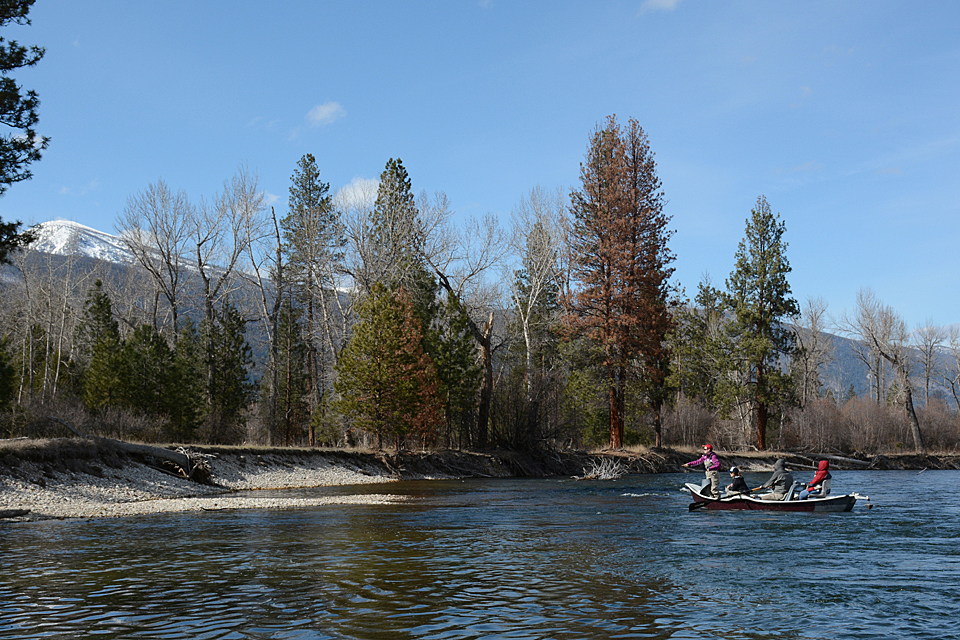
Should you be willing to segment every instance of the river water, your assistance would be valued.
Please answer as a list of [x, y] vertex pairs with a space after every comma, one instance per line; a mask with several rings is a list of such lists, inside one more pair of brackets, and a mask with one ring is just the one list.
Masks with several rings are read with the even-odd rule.
[[[960, 484], [960, 471], [834, 473], [834, 494], [855, 491], [869, 495], [875, 508], [837, 514], [690, 511], [679, 484], [697, 476], [673, 474], [628, 477], [612, 483], [560, 479], [432, 481], [306, 491], [301, 493], [391, 492], [411, 498], [403, 504], [327, 506], [313, 509], [273, 511], [234, 510], [115, 519], [0, 524], [0, 638], [207, 639], [459, 639], [722, 638], [727, 639], [960, 638], [960, 504], [949, 490]], [[766, 474], [748, 474], [748, 482], [760, 482]]]

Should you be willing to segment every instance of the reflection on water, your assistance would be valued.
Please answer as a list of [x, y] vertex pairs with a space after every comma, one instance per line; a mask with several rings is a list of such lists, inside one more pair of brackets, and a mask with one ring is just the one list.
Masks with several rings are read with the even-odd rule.
[[946, 638], [954, 631], [953, 611], [960, 596], [960, 551], [957, 546], [959, 507], [934, 500], [939, 484], [956, 485], [960, 472], [839, 472], [834, 487], [870, 493], [879, 507], [845, 514], [690, 513], [677, 476], [635, 476], [611, 483], [562, 480], [494, 480], [407, 483], [358, 489], [411, 495], [410, 504], [351, 505], [287, 511], [229, 511], [165, 515], [115, 520], [63, 521], [0, 525], [0, 638], [366, 639], [427, 638]]

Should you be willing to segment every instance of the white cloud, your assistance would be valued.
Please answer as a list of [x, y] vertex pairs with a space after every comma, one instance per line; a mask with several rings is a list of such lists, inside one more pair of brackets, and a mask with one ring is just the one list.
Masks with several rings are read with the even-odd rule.
[[75, 197], [82, 197], [99, 189], [100, 183], [98, 179], [93, 179], [87, 183], [79, 186], [75, 186], [61, 185], [57, 192], [61, 195]]
[[335, 205], [342, 210], [361, 209], [373, 206], [376, 199], [379, 186], [379, 179], [365, 178], [358, 177], [353, 179], [350, 183], [339, 189], [334, 198]]
[[682, 0], [645, 0], [641, 8], [641, 12], [656, 11], [671, 11], [675, 10]]
[[307, 113], [306, 118], [311, 127], [315, 127], [327, 125], [337, 120], [346, 116], [346, 110], [339, 103], [331, 101], [314, 107]]

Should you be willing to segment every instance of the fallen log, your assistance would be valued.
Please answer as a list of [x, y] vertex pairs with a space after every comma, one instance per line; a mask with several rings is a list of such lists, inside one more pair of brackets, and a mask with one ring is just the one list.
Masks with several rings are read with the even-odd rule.
[[20, 517], [24, 516], [30, 513], [30, 509], [8, 509], [4, 510], [0, 510], [0, 519], [6, 519]]
[[209, 464], [204, 456], [191, 456], [189, 452], [181, 447], [175, 450], [149, 445], [131, 443], [99, 436], [91, 436], [82, 432], [69, 422], [49, 415], [48, 419], [63, 425], [78, 437], [106, 444], [126, 453], [138, 456], [149, 457], [171, 465], [175, 468], [177, 474], [194, 481], [208, 485], [212, 474]]

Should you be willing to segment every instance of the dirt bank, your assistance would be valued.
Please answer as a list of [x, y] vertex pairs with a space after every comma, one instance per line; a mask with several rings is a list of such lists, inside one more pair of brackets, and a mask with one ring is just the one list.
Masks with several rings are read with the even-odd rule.
[[[25, 519], [121, 516], [170, 511], [236, 508], [285, 508], [356, 502], [387, 502], [396, 498], [363, 492], [358, 495], [311, 499], [239, 496], [237, 491], [383, 483], [404, 479], [428, 479], [478, 477], [520, 477], [585, 476], [605, 461], [628, 473], [680, 472], [680, 465], [696, 457], [696, 453], [663, 449], [637, 452], [540, 452], [536, 453], [502, 452], [480, 453], [453, 451], [396, 454], [334, 450], [201, 446], [190, 448], [193, 455], [209, 463], [211, 475], [206, 483], [195, 482], [171, 472], [169, 465], [147, 453], [125, 450], [107, 440], [69, 439], [31, 440], [0, 440], [0, 518], [9, 519], [26, 510]], [[720, 453], [725, 469], [735, 464], [747, 471], [769, 471], [775, 458], [784, 457], [794, 469], [812, 469], [820, 457], [828, 457], [835, 469], [960, 469], [959, 456], [823, 456], [794, 453]]]

